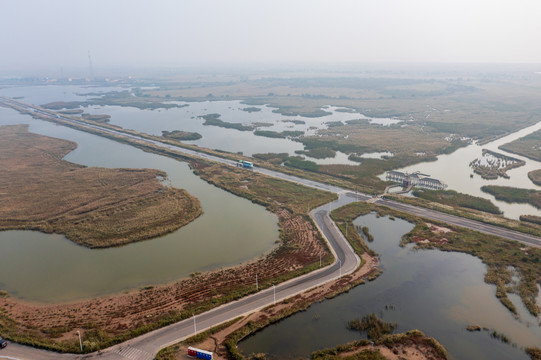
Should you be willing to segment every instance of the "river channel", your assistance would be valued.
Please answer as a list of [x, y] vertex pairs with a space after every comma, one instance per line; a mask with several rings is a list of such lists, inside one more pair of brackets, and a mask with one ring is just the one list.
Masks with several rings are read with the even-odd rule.
[[[412, 250], [411, 246], [399, 247], [400, 237], [412, 229], [414, 225], [399, 219], [391, 220], [387, 217], [377, 218], [374, 213], [355, 219], [355, 225], [368, 226], [375, 239], [369, 246], [379, 254], [383, 273], [380, 277], [373, 281], [355, 288], [333, 299], [314, 304], [306, 311], [298, 313], [264, 329], [238, 344], [243, 353], [267, 353], [267, 359], [291, 359], [308, 358], [313, 351], [342, 344], [362, 338], [358, 332], [347, 329], [347, 322], [373, 312], [383, 317], [385, 321], [398, 323], [398, 333], [416, 328], [435, 338], [445, 346], [453, 359], [529, 359], [520, 347], [539, 345], [541, 338], [541, 328], [538, 320], [527, 313], [516, 296], [511, 298], [519, 309], [521, 319], [517, 320], [495, 297], [495, 287], [484, 283], [483, 279], [486, 269], [479, 259], [466, 254], [443, 252], [436, 250]], [[466, 325], [477, 324], [506, 334], [515, 345], [509, 345], [490, 337], [489, 331], [471, 333], [466, 330]]]
[[[497, 147], [513, 141], [541, 129], [541, 122], [533, 125], [481, 146], [475, 143], [449, 154], [438, 156], [437, 161], [416, 164], [397, 170], [411, 173], [417, 171], [427, 174], [444, 182], [450, 187], [447, 188], [463, 193], [488, 199], [498, 206], [505, 216], [509, 218], [518, 219], [520, 215], [534, 215], [541, 216], [540, 210], [528, 204], [512, 204], [497, 200], [490, 194], [481, 191], [481, 187], [485, 185], [496, 185], [530, 189], [541, 190], [541, 187], [534, 184], [530, 180], [527, 175], [532, 170], [541, 169], [541, 163], [525, 157], [507, 152]], [[471, 161], [481, 157], [483, 148], [525, 161], [525, 165], [508, 171], [509, 179], [500, 178], [496, 180], [483, 180], [480, 175], [474, 174], [469, 165]]]
[[0, 107], [0, 125], [15, 124], [30, 124], [29, 131], [76, 142], [79, 147], [66, 156], [65, 160], [80, 164], [113, 168], [153, 168], [167, 172], [166, 184], [185, 189], [200, 200], [204, 214], [191, 223], [172, 233], [162, 237], [116, 248], [92, 250], [74, 244], [63, 236], [29, 231], [0, 231], [0, 288], [19, 298], [45, 302], [68, 301], [114, 293], [151, 284], [163, 284], [195, 273], [238, 264], [255, 258], [271, 250], [279, 236], [277, 217], [260, 206], [208, 184], [192, 173], [187, 164], [165, 157], [144, 152], [134, 147], [76, 130], [33, 119], [9, 109]]

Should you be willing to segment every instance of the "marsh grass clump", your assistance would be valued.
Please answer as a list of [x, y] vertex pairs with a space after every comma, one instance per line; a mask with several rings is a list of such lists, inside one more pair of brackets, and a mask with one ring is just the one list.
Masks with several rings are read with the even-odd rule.
[[359, 320], [358, 318], [353, 320], [348, 323], [348, 328], [354, 330], [358, 330], [362, 333], [366, 332], [369, 339], [373, 339], [373, 340], [381, 338], [384, 335], [392, 333], [397, 326], [397, 324], [393, 323], [385, 322], [381, 319], [376, 315], [376, 314], [372, 313], [364, 316]]

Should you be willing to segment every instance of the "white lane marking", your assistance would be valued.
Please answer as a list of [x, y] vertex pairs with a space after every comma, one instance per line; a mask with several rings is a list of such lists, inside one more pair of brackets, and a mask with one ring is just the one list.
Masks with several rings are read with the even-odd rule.
[[0, 354], [0, 358], [4, 359], [15, 360], [20, 360], [20, 359], [12, 357], [6, 356], [1, 356]]
[[133, 360], [144, 360], [148, 359], [151, 360], [152, 356], [148, 353], [147, 352], [128, 345], [128, 346], [119, 349], [115, 351], [114, 352], [120, 355], [125, 358], [127, 358]]

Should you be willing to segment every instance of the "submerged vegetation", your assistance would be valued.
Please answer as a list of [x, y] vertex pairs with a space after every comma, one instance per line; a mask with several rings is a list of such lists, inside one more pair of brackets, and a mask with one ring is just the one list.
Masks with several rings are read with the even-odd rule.
[[371, 313], [362, 317], [359, 321], [359, 318], [353, 320], [348, 323], [348, 328], [354, 330], [358, 330], [361, 334], [366, 333], [368, 338], [374, 340], [378, 339], [387, 334], [391, 334], [397, 326], [397, 324], [385, 322], [381, 319], [375, 314]]

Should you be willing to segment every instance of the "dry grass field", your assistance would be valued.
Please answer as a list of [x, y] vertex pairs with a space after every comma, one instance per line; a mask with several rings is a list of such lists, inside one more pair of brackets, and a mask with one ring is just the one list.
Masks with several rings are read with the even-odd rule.
[[183, 190], [164, 187], [157, 178], [167, 175], [159, 171], [150, 169], [111, 169], [83, 166], [62, 160], [63, 156], [76, 148], [76, 143], [30, 133], [25, 125], [0, 127], [0, 222], [0, 230], [19, 229], [37, 230], [50, 233], [54, 232], [64, 234], [73, 241], [86, 247], [109, 247], [152, 238], [173, 231], [197, 218], [202, 210], [198, 199]]

